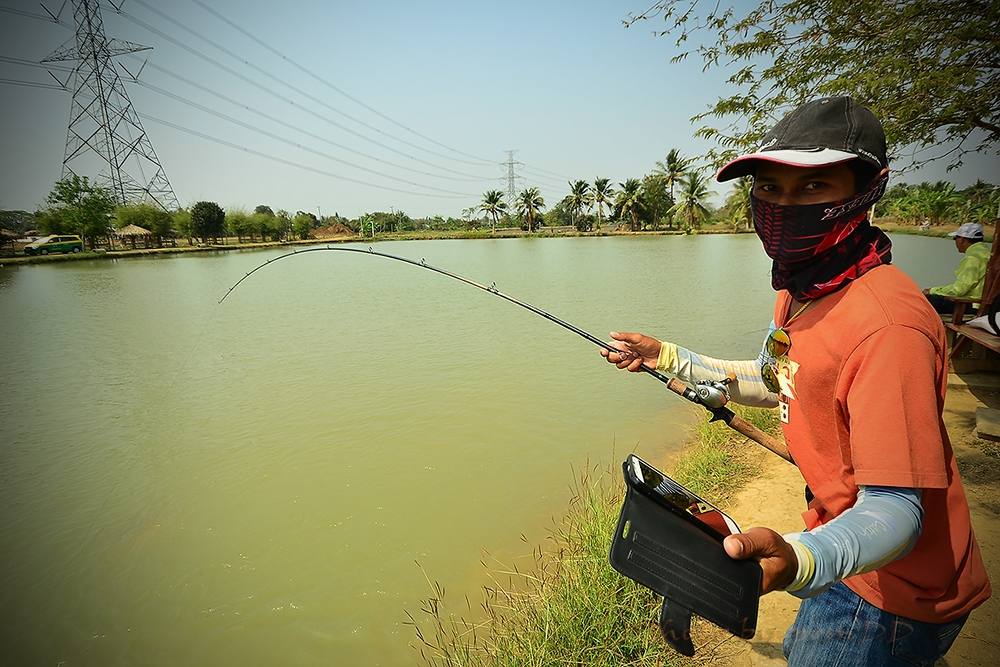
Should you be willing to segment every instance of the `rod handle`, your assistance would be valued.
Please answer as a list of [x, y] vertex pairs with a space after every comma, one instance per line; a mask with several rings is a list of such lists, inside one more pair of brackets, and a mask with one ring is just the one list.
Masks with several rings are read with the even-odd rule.
[[693, 391], [687, 385], [676, 378], [671, 378], [667, 384], [668, 389], [669, 389], [680, 396], [692, 401], [692, 398], [686, 393]]
[[788, 462], [794, 464], [794, 462], [784, 442], [762, 431], [752, 424], [734, 413], [732, 417], [728, 422], [729, 426], [738, 432], [779, 456]]
[[[727, 408], [723, 408], [719, 411], [712, 413], [717, 417], [722, 419], [728, 426], [794, 465], [794, 462], [785, 444], [780, 440], [762, 431]], [[671, 378], [667, 385], [668, 389], [681, 396], [693, 402], [698, 402], [697, 395], [691, 388], [676, 378]]]

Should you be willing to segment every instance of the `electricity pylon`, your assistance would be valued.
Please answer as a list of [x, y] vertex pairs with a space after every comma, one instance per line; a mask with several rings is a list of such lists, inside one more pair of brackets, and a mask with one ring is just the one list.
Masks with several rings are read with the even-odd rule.
[[507, 150], [508, 160], [504, 164], [507, 169], [506, 179], [507, 183], [507, 201], [509, 209], [513, 211], [516, 205], [517, 198], [516, 185], [516, 181], [522, 178], [515, 173], [515, 166], [524, 164], [514, 159], [514, 154], [517, 150]]
[[[95, 181], [111, 189], [120, 204], [147, 202], [166, 210], [178, 209], [178, 201], [124, 86], [113, 58], [117, 56], [145, 51], [151, 48], [125, 41], [106, 37], [98, 0], [71, 0], [76, 28], [75, 37], [40, 62], [45, 63], [75, 61], [76, 65], [66, 81], [60, 81], [64, 88], [73, 91], [62, 173], [63, 178], [73, 175], [94, 177]], [[63, 9], [52, 16], [57, 20]]]

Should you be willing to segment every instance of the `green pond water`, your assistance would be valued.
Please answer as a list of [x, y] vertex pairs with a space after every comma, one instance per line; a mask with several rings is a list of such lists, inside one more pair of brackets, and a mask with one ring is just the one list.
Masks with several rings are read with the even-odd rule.
[[[699, 413], [644, 375], [630, 375], [607, 366], [590, 343], [522, 309], [439, 275], [390, 261], [344, 253], [313, 253], [282, 261], [254, 275], [221, 306], [216, 302], [233, 282], [280, 250], [0, 267], [0, 585], [3, 651], [9, 664], [123, 665], [242, 664], [402, 665], [417, 662], [415, 633], [406, 622], [439, 581], [456, 612], [478, 607], [486, 560], [525, 566], [553, 520], [564, 512], [576, 470], [612, 467], [631, 449], [655, 461], [676, 449]], [[717, 356], [755, 356], [771, 314], [769, 263], [753, 235], [685, 237], [532, 239], [379, 243], [376, 249], [428, 262], [499, 288], [604, 337], [612, 329], [645, 331]], [[948, 281], [959, 256], [946, 240], [896, 236], [895, 261], [923, 284]]]

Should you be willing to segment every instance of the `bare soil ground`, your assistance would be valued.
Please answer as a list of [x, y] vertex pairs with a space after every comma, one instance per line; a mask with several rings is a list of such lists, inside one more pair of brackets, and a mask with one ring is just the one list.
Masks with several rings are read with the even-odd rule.
[[[994, 589], [994, 596], [972, 614], [946, 658], [939, 664], [954, 667], [976, 666], [993, 667], [1000, 664], [1000, 637], [996, 632], [1000, 625], [1000, 443], [978, 439], [974, 434], [976, 406], [998, 407], [1000, 399], [996, 394], [949, 389], [946, 405], [945, 420], [955, 449], [969, 502], [975, 531]], [[796, 468], [775, 457], [768, 456], [763, 474], [740, 492], [731, 509], [733, 517], [741, 527], [760, 525], [784, 532], [802, 529], [801, 513], [804, 507], [803, 482]], [[758, 667], [786, 664], [781, 652], [781, 641], [798, 608], [799, 599], [778, 591], [761, 599], [757, 634], [753, 640], [746, 642], [736, 641], [725, 650], [714, 652], [717, 660], [726, 664]]]

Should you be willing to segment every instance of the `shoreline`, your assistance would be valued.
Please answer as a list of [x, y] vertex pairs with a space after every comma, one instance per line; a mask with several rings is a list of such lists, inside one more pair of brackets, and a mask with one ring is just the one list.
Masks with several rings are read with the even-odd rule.
[[[483, 589], [484, 618], [461, 618], [440, 598], [431, 599], [424, 612], [433, 632], [420, 632], [427, 624], [414, 622], [424, 665], [552, 664], [645, 664], [674, 667], [711, 663], [752, 667], [785, 665], [780, 643], [801, 603], [797, 597], [777, 592], [762, 596], [756, 636], [750, 640], [741, 640], [697, 617], [693, 619], [692, 632], [698, 655], [694, 660], [684, 658], [663, 644], [654, 621], [659, 611], [660, 597], [611, 570], [607, 557], [623, 494], [619, 472], [613, 469], [585, 473], [573, 484], [574, 496], [564, 516], [554, 518], [555, 526], [545, 545], [535, 545], [531, 571], [488, 570], [494, 585]], [[780, 531], [801, 529], [803, 479], [797, 469], [777, 457], [762, 455], [757, 446], [722, 425], [699, 422], [680, 451], [653, 463], [698, 494], [718, 504], [744, 528], [761, 524]], [[995, 483], [1000, 477], [1000, 451], [995, 443], [979, 439], [975, 434], [977, 406], [996, 405], [1000, 395], [950, 383], [943, 415], [960, 469], [977, 538], [992, 581], [1000, 581], [1000, 494]], [[1000, 600], [994, 596], [972, 614], [946, 658], [977, 667], [996, 664], [1000, 645], [988, 638], [1000, 615]], [[781, 437], [776, 411], [739, 408], [738, 412], [764, 430]], [[587, 660], [599, 651], [605, 659], [592, 663]]]
[[[1000, 494], [995, 483], [1000, 476], [1000, 453], [995, 442], [979, 439], [976, 434], [976, 410], [983, 405], [996, 407], [999, 397], [995, 390], [967, 384], [958, 376], [950, 375], [943, 417], [959, 467], [977, 541], [988, 573], [994, 585], [1000, 580], [1000, 521]], [[802, 491], [804, 482], [797, 469], [769, 457], [764, 461], [763, 474], [745, 485], [734, 500], [730, 514], [741, 526], [760, 525], [771, 527], [779, 532], [800, 529], [802, 522], [800, 512], [804, 510]], [[761, 597], [759, 621], [755, 637], [748, 641], [728, 639], [729, 650], [726, 664], [736, 667], [780, 667], [787, 664], [781, 652], [781, 642], [799, 607], [800, 600], [792, 595], [773, 593]], [[996, 643], [994, 629], [1000, 621], [1000, 600], [995, 592], [993, 597], [974, 610], [941, 664], [961, 665], [965, 667], [990, 667], [1000, 660], [1000, 643]]]
[[20, 255], [0, 257], [0, 268], [10, 265], [20, 265], [92, 260], [111, 260], [162, 255], [170, 255], [227, 251], [266, 249], [276, 247], [345, 242], [351, 241], [354, 237], [334, 237], [327, 239], [317, 240], [270, 242], [184, 246], [172, 246], [156, 248], [145, 248], [108, 251], [25, 256]]
[[[734, 230], [717, 226], [693, 231], [689, 234], [682, 230], [608, 231], [585, 232], [571, 231], [548, 232], [544, 230], [530, 234], [519, 230], [498, 230], [496, 234], [485, 230], [468, 230], [429, 232], [408, 232], [381, 234], [375, 237], [353, 236], [340, 236], [303, 240], [181, 246], [31, 256], [17, 255], [0, 257], [0, 267], [71, 261], [98, 260], [111, 260], [162, 255], [271, 249], [292, 246], [317, 245], [333, 243], [373, 243], [385, 241], [448, 240], [470, 240], [523, 238], [604, 237], [681, 236], [688, 235], [753, 234], [753, 230]], [[958, 225], [942, 225], [926, 230], [910, 225], [905, 225], [885, 220], [874, 223], [886, 232], [940, 238], [946, 238]], [[986, 233], [986, 242], [992, 241], [992, 233]]]
[[[363, 236], [339, 236], [301, 240], [175, 246], [61, 254], [27, 256], [23, 255], [0, 256], [0, 268], [9, 265], [38, 264], [56, 262], [115, 259], [196, 253], [267, 249], [287, 246], [320, 245], [332, 243], [373, 243], [386, 241], [447, 240], [477, 240], [490, 239], [631, 236], [686, 235], [680, 230], [593, 232], [548, 232], [544, 231], [531, 233], [521, 231], [499, 230], [495, 234], [485, 230], [457, 230], [436, 232], [404, 232], [380, 234], [374, 238]], [[692, 234], [746, 234], [747, 230], [738, 231], [709, 229], [697, 231]]]
[[[467, 619], [451, 609], [455, 602], [444, 599], [443, 592], [425, 601], [419, 617], [411, 617], [418, 644], [413, 645], [423, 664], [448, 667], [458, 664], [483, 667], [496, 664], [578, 664], [599, 665], [644, 664], [673, 667], [693, 664], [664, 644], [654, 621], [662, 604], [659, 596], [613, 571], [607, 559], [624, 492], [620, 471], [613, 463], [609, 469], [590, 469], [582, 472], [572, 485], [573, 497], [564, 515], [556, 518], [545, 544], [533, 545], [530, 568], [484, 566], [493, 584], [483, 588], [479, 615]], [[692, 411], [696, 420], [690, 437], [678, 451], [652, 463], [691, 490], [729, 511], [744, 488], [763, 474], [770, 457], [764, 458], [757, 446], [723, 424], [704, 422], [700, 411]], [[691, 628], [699, 651], [697, 662], [726, 659], [734, 647], [727, 633], [695, 617]], [[736, 406], [739, 414], [762, 430], [781, 437], [777, 411]], [[473, 609], [467, 597], [463, 609]]]

